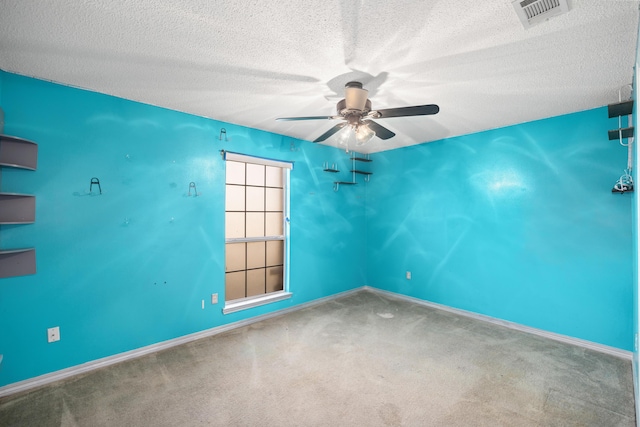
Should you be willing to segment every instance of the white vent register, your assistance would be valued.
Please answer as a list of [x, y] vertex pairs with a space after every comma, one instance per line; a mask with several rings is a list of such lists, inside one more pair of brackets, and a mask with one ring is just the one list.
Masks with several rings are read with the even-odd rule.
[[568, 12], [569, 8], [567, 0], [514, 0], [512, 3], [525, 29], [527, 29], [535, 25], [543, 22], [551, 18]]

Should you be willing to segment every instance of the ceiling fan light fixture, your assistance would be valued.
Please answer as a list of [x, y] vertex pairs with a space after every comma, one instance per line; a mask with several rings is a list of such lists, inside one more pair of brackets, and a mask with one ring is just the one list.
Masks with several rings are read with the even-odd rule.
[[375, 136], [375, 131], [371, 130], [369, 126], [365, 124], [361, 124], [356, 126], [355, 131], [356, 145], [361, 146], [367, 143]]
[[348, 147], [353, 141], [355, 138], [355, 133], [353, 130], [352, 126], [346, 126], [338, 133], [337, 140], [337, 141], [340, 146], [344, 146]]

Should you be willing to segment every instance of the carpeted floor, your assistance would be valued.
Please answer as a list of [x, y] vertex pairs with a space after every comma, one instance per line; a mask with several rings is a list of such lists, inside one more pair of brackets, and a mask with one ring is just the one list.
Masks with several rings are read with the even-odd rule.
[[370, 292], [363, 291], [342, 298], [62, 381], [33, 391], [0, 399], [0, 426], [460, 426], [635, 426], [631, 362], [618, 358]]

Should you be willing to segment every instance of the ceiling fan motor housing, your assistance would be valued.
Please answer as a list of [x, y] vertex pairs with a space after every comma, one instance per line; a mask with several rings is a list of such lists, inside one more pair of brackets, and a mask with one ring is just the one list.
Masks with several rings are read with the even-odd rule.
[[348, 110], [361, 111], [365, 109], [368, 96], [368, 90], [362, 88], [362, 83], [353, 81], [349, 82], [345, 85], [345, 97], [346, 107]]
[[343, 117], [350, 121], [350, 117], [354, 117], [359, 119], [368, 114], [371, 110], [371, 101], [367, 99], [362, 109], [351, 109], [347, 107], [346, 99], [342, 99], [342, 100], [338, 102], [336, 107], [338, 115]]

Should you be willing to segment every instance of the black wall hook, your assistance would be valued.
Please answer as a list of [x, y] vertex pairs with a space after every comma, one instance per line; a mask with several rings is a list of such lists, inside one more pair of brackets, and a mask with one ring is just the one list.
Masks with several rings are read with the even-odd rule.
[[91, 178], [90, 185], [90, 192], [92, 192], [92, 187], [95, 183], [98, 186], [99, 192], [101, 195], [102, 193], [100, 184], [99, 179], [94, 177], [95, 178]]
[[195, 182], [191, 182], [189, 183], [188, 196], [191, 196], [191, 190], [193, 187], [194, 193], [194, 197], [197, 197], [197, 191]]

